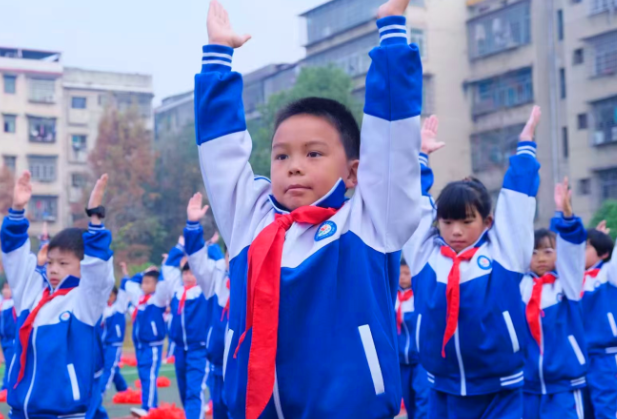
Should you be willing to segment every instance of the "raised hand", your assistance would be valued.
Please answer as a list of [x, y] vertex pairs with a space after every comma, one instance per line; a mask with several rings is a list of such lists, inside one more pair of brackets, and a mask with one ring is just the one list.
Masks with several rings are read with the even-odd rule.
[[208, 243], [210, 244], [214, 244], [218, 242], [220, 237], [218, 231], [215, 230], [214, 234], [213, 235], [209, 240]]
[[380, 6], [378, 10], [378, 19], [390, 16], [404, 16], [410, 1], [411, 0], [390, 0]]
[[184, 246], [185, 244], [185, 239], [183, 235], [180, 235], [178, 239], [178, 243], [179, 245]]
[[187, 208], [187, 220], [193, 222], [198, 221], [204, 217], [209, 208], [208, 204], [202, 207], [202, 194], [198, 192], [190, 199]]
[[421, 132], [421, 150], [423, 153], [430, 154], [440, 149], [445, 146], [444, 142], [437, 141], [437, 136], [439, 124], [438, 118], [435, 114], [424, 120], [423, 126]]
[[[108, 180], [108, 174], [103, 174], [97, 181], [91, 193], [88, 205], [88, 209], [92, 209], [97, 207], [101, 205], [106, 188]], [[97, 225], [101, 223], [100, 219], [98, 215], [91, 215], [91, 224]]]
[[559, 183], [555, 186], [554, 197], [556, 208], [559, 211], [563, 212], [564, 216], [568, 218], [573, 216], [571, 201], [571, 197], [572, 193], [569, 187], [569, 182], [567, 176], [562, 183]]
[[534, 141], [534, 137], [536, 128], [540, 121], [541, 117], [541, 108], [537, 105], [533, 107], [533, 108], [530, 116], [526, 124], [519, 137], [520, 141]]
[[128, 268], [126, 262], [120, 262], [119, 266], [120, 265], [123, 277], [128, 277], [129, 275]]
[[216, 0], [211, 0], [207, 20], [207, 27], [209, 40], [209, 44], [222, 45], [234, 48], [238, 48], [245, 44], [252, 37], [249, 35], [239, 35], [233, 31], [229, 19], [228, 13], [220, 3]]
[[14, 188], [13, 200], [12, 209], [18, 211], [24, 210], [30, 199], [32, 195], [32, 191], [31, 176], [29, 171], [25, 171], [19, 178], [16, 182]]
[[602, 220], [596, 227], [596, 230], [608, 235], [610, 232], [611, 231], [610, 228], [607, 228], [606, 223], [607, 225], [606, 220]]
[[44, 244], [46, 245], [42, 246], [37, 255], [37, 266], [41, 267], [45, 265], [47, 261], [48, 250], [49, 244]]

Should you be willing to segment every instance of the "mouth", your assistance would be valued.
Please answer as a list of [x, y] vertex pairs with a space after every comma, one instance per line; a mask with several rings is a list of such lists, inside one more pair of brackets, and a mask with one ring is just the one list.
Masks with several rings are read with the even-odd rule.
[[299, 185], [296, 184], [288, 186], [285, 192], [297, 192], [310, 189], [312, 188], [303, 185]]

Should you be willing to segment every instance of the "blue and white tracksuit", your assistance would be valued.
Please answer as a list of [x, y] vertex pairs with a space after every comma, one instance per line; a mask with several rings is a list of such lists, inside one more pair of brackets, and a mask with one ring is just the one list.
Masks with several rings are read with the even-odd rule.
[[585, 272], [582, 300], [583, 321], [589, 357], [589, 366], [587, 376], [587, 383], [590, 399], [596, 419], [615, 418], [617, 414], [617, 354], [617, 255], [613, 254], [611, 261], [599, 263]]
[[412, 285], [415, 298], [417, 344], [421, 363], [427, 371], [432, 390], [429, 403], [430, 417], [448, 418], [469, 417], [521, 419], [522, 413], [522, 396], [524, 357], [520, 340], [525, 336], [525, 318], [519, 287], [520, 282], [530, 263], [534, 245], [534, 231], [535, 197], [539, 184], [539, 164], [535, 157], [535, 143], [519, 142], [517, 155], [511, 157], [497, 204], [493, 226], [482, 234], [473, 247], [478, 249], [471, 260], [460, 264], [460, 307], [457, 330], [445, 347], [445, 358], [441, 355], [447, 316], [446, 288], [453, 260], [441, 254], [441, 248], [447, 245], [434, 226], [436, 209], [429, 192], [433, 182], [433, 172], [428, 166], [428, 156], [421, 154], [422, 172], [423, 213], [421, 225], [402, 251], [412, 271]]
[[[394, 308], [402, 246], [414, 232], [419, 220], [420, 188], [419, 152], [422, 93], [422, 67], [417, 45], [408, 46], [404, 16], [383, 18], [377, 22], [381, 32], [381, 45], [371, 51], [372, 64], [368, 72], [357, 187], [352, 198], [347, 201], [342, 178], [313, 205], [340, 209], [335, 215], [320, 225], [293, 224], [286, 234], [281, 264], [280, 304], [275, 383], [272, 397], [261, 418], [304, 417], [375, 418], [392, 417], [400, 411], [401, 390]], [[196, 134], [202, 173], [217, 225], [229, 249], [231, 286], [229, 327], [225, 340], [223, 368], [226, 401], [232, 418], [244, 418], [249, 354], [252, 338], [250, 329], [235, 358], [234, 353], [246, 325], [246, 291], [249, 247], [257, 235], [279, 215], [289, 212], [275, 200], [269, 179], [255, 176], [249, 163], [252, 145], [246, 126], [242, 100], [242, 76], [231, 70], [232, 49], [216, 44], [203, 47], [203, 71], [195, 77]]]
[[166, 324], [164, 318], [164, 314], [170, 300], [172, 291], [180, 276], [175, 267], [183, 256], [184, 251], [178, 244], [169, 255], [164, 266], [155, 291], [145, 303], [139, 303], [141, 290], [132, 289], [132, 302], [137, 312], [134, 316], [133, 331], [132, 335], [136, 353], [138, 373], [142, 386], [142, 408], [147, 411], [158, 406], [157, 380], [163, 354], [163, 345], [166, 333]]
[[426, 372], [419, 362], [419, 358], [417, 350], [417, 312], [414, 308], [414, 298], [412, 295], [411, 298], [403, 302], [397, 297], [395, 308], [395, 312], [401, 309], [402, 317], [398, 338], [399, 360], [400, 364], [403, 398], [409, 419], [426, 419], [428, 416], [428, 403], [429, 385]]
[[223, 311], [229, 299], [229, 289], [227, 285], [228, 276], [225, 261], [221, 256], [220, 247], [218, 254], [211, 250], [212, 246], [206, 247], [203, 238], [203, 231], [200, 223], [188, 222], [184, 232], [186, 247], [186, 251], [189, 256], [189, 264], [202, 290], [206, 290], [203, 295], [208, 300], [208, 325], [206, 341], [207, 349], [207, 356], [211, 373], [208, 378], [211, 399], [213, 403], [213, 419], [228, 418], [227, 408], [224, 402], [222, 393], [223, 387], [222, 367], [225, 347], [224, 341], [227, 324], [227, 313]]
[[[41, 308], [34, 322], [29, 342], [23, 380], [16, 386], [18, 375], [21, 367], [20, 360], [22, 346], [17, 337], [15, 347], [15, 355], [9, 369], [9, 385], [8, 402], [12, 409], [11, 419], [40, 418], [50, 419], [63, 417], [84, 418], [92, 399], [92, 394], [98, 389], [99, 367], [98, 340], [96, 326], [103, 313], [106, 301], [113, 286], [113, 260], [110, 248], [111, 234], [101, 225], [90, 225], [88, 231], [83, 234], [85, 256], [81, 263], [81, 279], [69, 276], [61, 281], [56, 290], [69, 289], [67, 294], [53, 299]], [[9, 214], [4, 220], [0, 236], [2, 244], [2, 260], [13, 295], [19, 329], [30, 313], [38, 304], [48, 284], [36, 269], [36, 256], [31, 254], [28, 233], [29, 223], [23, 212], [10, 210]]]
[[130, 279], [124, 277], [118, 290], [116, 301], [110, 306], [106, 307], [103, 314], [102, 327], [102, 337], [104, 356], [104, 371], [102, 379], [103, 392], [110, 388], [110, 385], [113, 383], [117, 391], [121, 392], [127, 390], [128, 386], [121, 373], [118, 365], [120, 361], [125, 336], [126, 324], [126, 313], [128, 309], [130, 298], [126, 290], [126, 285]]
[[[525, 356], [524, 417], [529, 419], [570, 418], [582, 418], [583, 408], [581, 388], [585, 387], [585, 376], [588, 364], [580, 302], [585, 260], [586, 231], [579, 217], [566, 218], [560, 213], [551, 222], [551, 229], [556, 232], [556, 272], [551, 272], [556, 279], [553, 284], [543, 284], [539, 316], [540, 328], [540, 346], [533, 336], [529, 327], [526, 328], [525, 345]], [[531, 272], [523, 278], [520, 285], [523, 303], [527, 305], [531, 297], [535, 281], [539, 278]]]
[[13, 298], [9, 299], [3, 299], [0, 303], [0, 341], [5, 362], [5, 369], [2, 386], [2, 390], [8, 389], [8, 375], [9, 367], [12, 361], [14, 353], [14, 347], [17, 328], [16, 329], [17, 321]]

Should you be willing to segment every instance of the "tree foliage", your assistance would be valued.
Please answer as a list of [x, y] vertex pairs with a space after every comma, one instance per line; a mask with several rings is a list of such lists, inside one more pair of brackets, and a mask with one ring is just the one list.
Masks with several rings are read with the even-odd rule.
[[595, 227], [600, 221], [606, 220], [607, 226], [611, 230], [610, 234], [614, 241], [617, 237], [617, 200], [606, 200], [594, 215], [594, 216], [590, 222], [589, 227]]
[[259, 108], [260, 118], [257, 120], [249, 121], [248, 128], [253, 140], [253, 152], [251, 156], [251, 164], [255, 173], [260, 175], [269, 176], [270, 172], [270, 154], [271, 142], [274, 132], [275, 119], [278, 111], [291, 102], [307, 97], [320, 97], [335, 100], [347, 106], [360, 123], [362, 113], [361, 104], [352, 96], [353, 86], [353, 81], [344, 71], [333, 66], [326, 67], [306, 67], [302, 69], [293, 88], [273, 95], [269, 98], [267, 103]]

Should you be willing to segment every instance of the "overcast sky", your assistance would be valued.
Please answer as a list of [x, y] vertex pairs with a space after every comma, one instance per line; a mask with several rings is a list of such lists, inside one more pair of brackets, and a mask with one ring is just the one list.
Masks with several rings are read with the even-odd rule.
[[[7, 46], [62, 51], [64, 65], [100, 70], [153, 74], [156, 105], [164, 97], [192, 89], [194, 74], [200, 70], [201, 46], [207, 42], [206, 19], [209, 0], [104, 0], [100, 1], [78, 0], [0, 0], [0, 46]], [[235, 54], [234, 69], [245, 73], [272, 62], [291, 62], [304, 56], [302, 26], [298, 14], [323, 3], [328, 0], [219, 0], [229, 11], [233, 26], [238, 32], [251, 34], [254, 38]]]

